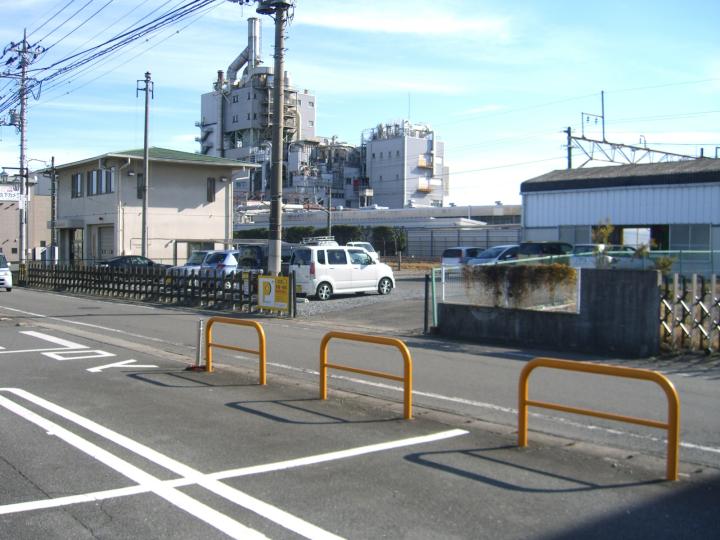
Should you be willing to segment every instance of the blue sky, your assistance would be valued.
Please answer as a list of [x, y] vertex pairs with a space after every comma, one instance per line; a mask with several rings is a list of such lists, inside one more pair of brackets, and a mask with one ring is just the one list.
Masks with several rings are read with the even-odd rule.
[[[446, 147], [446, 163], [451, 170], [449, 203], [466, 204], [520, 203], [519, 182], [566, 166], [565, 128], [580, 134], [582, 113], [601, 114], [600, 91], [605, 90], [606, 139], [613, 142], [637, 145], [642, 138], [651, 147], [681, 154], [714, 156], [720, 141], [720, 4], [715, 0], [607, 2], [443, 0], [299, 0], [288, 32], [286, 62], [293, 84], [316, 94], [317, 132], [359, 145], [362, 130], [405, 118], [432, 126]], [[28, 158], [63, 163], [112, 151], [143, 147], [143, 96], [136, 97], [136, 81], [151, 71], [156, 93], [151, 106], [150, 145], [197, 152], [195, 121], [200, 119], [200, 94], [210, 91], [218, 69], [225, 70], [246, 44], [247, 18], [256, 14], [254, 8], [219, 1], [214, 9], [190, 24], [190, 19], [109, 58], [106, 62], [55, 88], [44, 88], [39, 100], [30, 100], [28, 123]], [[104, 5], [94, 18], [46, 52], [34, 65], [41, 66], [107, 39], [154, 8], [178, 6], [180, 0], [95, 0], [41, 43], [50, 46]], [[21, 39], [23, 29], [34, 30], [71, 0], [0, 0], [0, 46]], [[20, 138], [12, 126], [0, 128], [0, 165], [18, 166]], [[262, 59], [272, 66], [273, 25], [270, 17], [262, 17]], [[89, 0], [76, 0], [58, 17], [30, 36], [29, 42], [39, 39]], [[592, 123], [584, 130], [587, 137], [600, 138], [600, 130]], [[7, 80], [1, 80], [0, 95], [8, 92]]]

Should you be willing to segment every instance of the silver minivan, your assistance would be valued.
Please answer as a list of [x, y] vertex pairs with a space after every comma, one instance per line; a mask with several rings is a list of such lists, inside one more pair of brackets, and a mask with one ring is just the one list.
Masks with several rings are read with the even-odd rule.
[[334, 293], [359, 293], [375, 291], [382, 295], [388, 295], [396, 285], [392, 269], [384, 263], [375, 262], [365, 249], [357, 247], [317, 245], [297, 247], [293, 252], [290, 262], [289, 271], [295, 273], [296, 283], [296, 292], [301, 295], [314, 296], [321, 300], [328, 300]]

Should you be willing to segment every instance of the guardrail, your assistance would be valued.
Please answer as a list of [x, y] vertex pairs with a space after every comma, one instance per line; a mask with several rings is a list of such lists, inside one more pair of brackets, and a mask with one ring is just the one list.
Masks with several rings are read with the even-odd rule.
[[[412, 359], [406, 344], [399, 339], [393, 338], [345, 332], [331, 331], [322, 338], [320, 349], [320, 399], [327, 400], [327, 373], [329, 368], [404, 382], [404, 419], [412, 419]], [[337, 364], [328, 363], [327, 354], [328, 345], [331, 339], [337, 339], [368, 343], [391, 346], [399, 349], [404, 361], [404, 375], [400, 376], [389, 373]]]
[[[672, 383], [663, 375], [655, 371], [602, 364], [597, 364], [540, 357], [532, 360], [522, 370], [519, 381], [518, 434], [518, 446], [527, 447], [528, 406], [531, 406], [618, 421], [662, 429], [668, 431], [666, 478], [672, 481], [678, 480], [680, 404], [678, 394]], [[668, 419], [666, 423], [652, 420], [581, 408], [572, 407], [554, 403], [538, 401], [528, 399], [529, 376], [533, 370], [540, 367], [579, 372], [600, 374], [619, 377], [651, 381], [657, 383], [665, 392], [668, 403]]]
[[[213, 372], [212, 361], [212, 349], [216, 348], [255, 354], [259, 355], [259, 385], [266, 385], [266, 337], [262, 326], [258, 322], [249, 320], [236, 319], [228, 317], [212, 317], [207, 320], [205, 331], [205, 342], [206, 358], [205, 371], [209, 372]], [[256, 330], [258, 337], [258, 349], [256, 350], [226, 344], [216, 343], [212, 341], [212, 328], [216, 323], [220, 323], [241, 326], [252, 327]]]

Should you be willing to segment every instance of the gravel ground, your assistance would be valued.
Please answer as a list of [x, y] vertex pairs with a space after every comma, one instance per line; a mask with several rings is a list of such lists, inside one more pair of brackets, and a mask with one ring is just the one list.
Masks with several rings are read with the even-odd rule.
[[378, 304], [379, 307], [395, 304], [399, 301], [416, 300], [424, 300], [425, 277], [423, 273], [395, 273], [396, 286], [389, 295], [384, 296], [376, 293], [333, 295], [328, 301], [322, 301], [312, 298], [306, 300], [298, 299], [297, 312], [298, 317], [313, 317]]

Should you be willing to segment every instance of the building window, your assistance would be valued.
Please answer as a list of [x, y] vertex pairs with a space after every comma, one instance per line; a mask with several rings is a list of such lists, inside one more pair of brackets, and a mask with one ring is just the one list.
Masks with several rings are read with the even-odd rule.
[[114, 193], [114, 182], [115, 168], [110, 169], [106, 169], [103, 171], [104, 175], [104, 188], [103, 193]]
[[314, 107], [314, 101], [309, 101], [308, 104], [309, 107]]
[[253, 93], [253, 97], [254, 101], [256, 98], [257, 100], [256, 93]]
[[399, 173], [396, 173], [396, 175], [395, 180], [399, 180]]
[[233, 95], [232, 100], [233, 103], [237, 103], [238, 101], [238, 97], [237, 95]]
[[96, 194], [96, 171], [86, 171], [86, 190], [87, 196], [92, 196]]
[[345, 184], [347, 185], [351, 185], [352, 180], [350, 179], [352, 178], [346, 178]]
[[297, 99], [299, 100], [297, 100], [298, 106], [302, 106], [302, 100]]
[[398, 149], [396, 152], [396, 157], [400, 157], [400, 152]]
[[71, 180], [71, 198], [78, 198], [83, 196], [83, 180], [82, 173], [77, 173], [72, 175]]
[[375, 153], [372, 153], [372, 159], [375, 159], [376, 155], [375, 157]]
[[380, 175], [378, 179], [380, 182], [383, 180], [382, 175]]
[[247, 120], [250, 120], [251, 119], [250, 114], [251, 113], [247, 113]]
[[136, 180], [137, 198], [139, 199], [143, 199], [144, 187], [143, 174], [139, 172], [136, 176]]
[[232, 121], [233, 123], [237, 123], [238, 121], [238, 115], [233, 115], [232, 117]]
[[214, 202], [215, 200], [215, 178], [211, 177], [207, 178], [207, 202]]
[[248, 92], [247, 97], [248, 100], [250, 100], [250, 92]]
[[308, 124], [310, 127], [314, 126], [314, 121], [310, 120], [309, 119]]
[[257, 118], [257, 114], [255, 113], [253, 113], [253, 120], [256, 120]]

